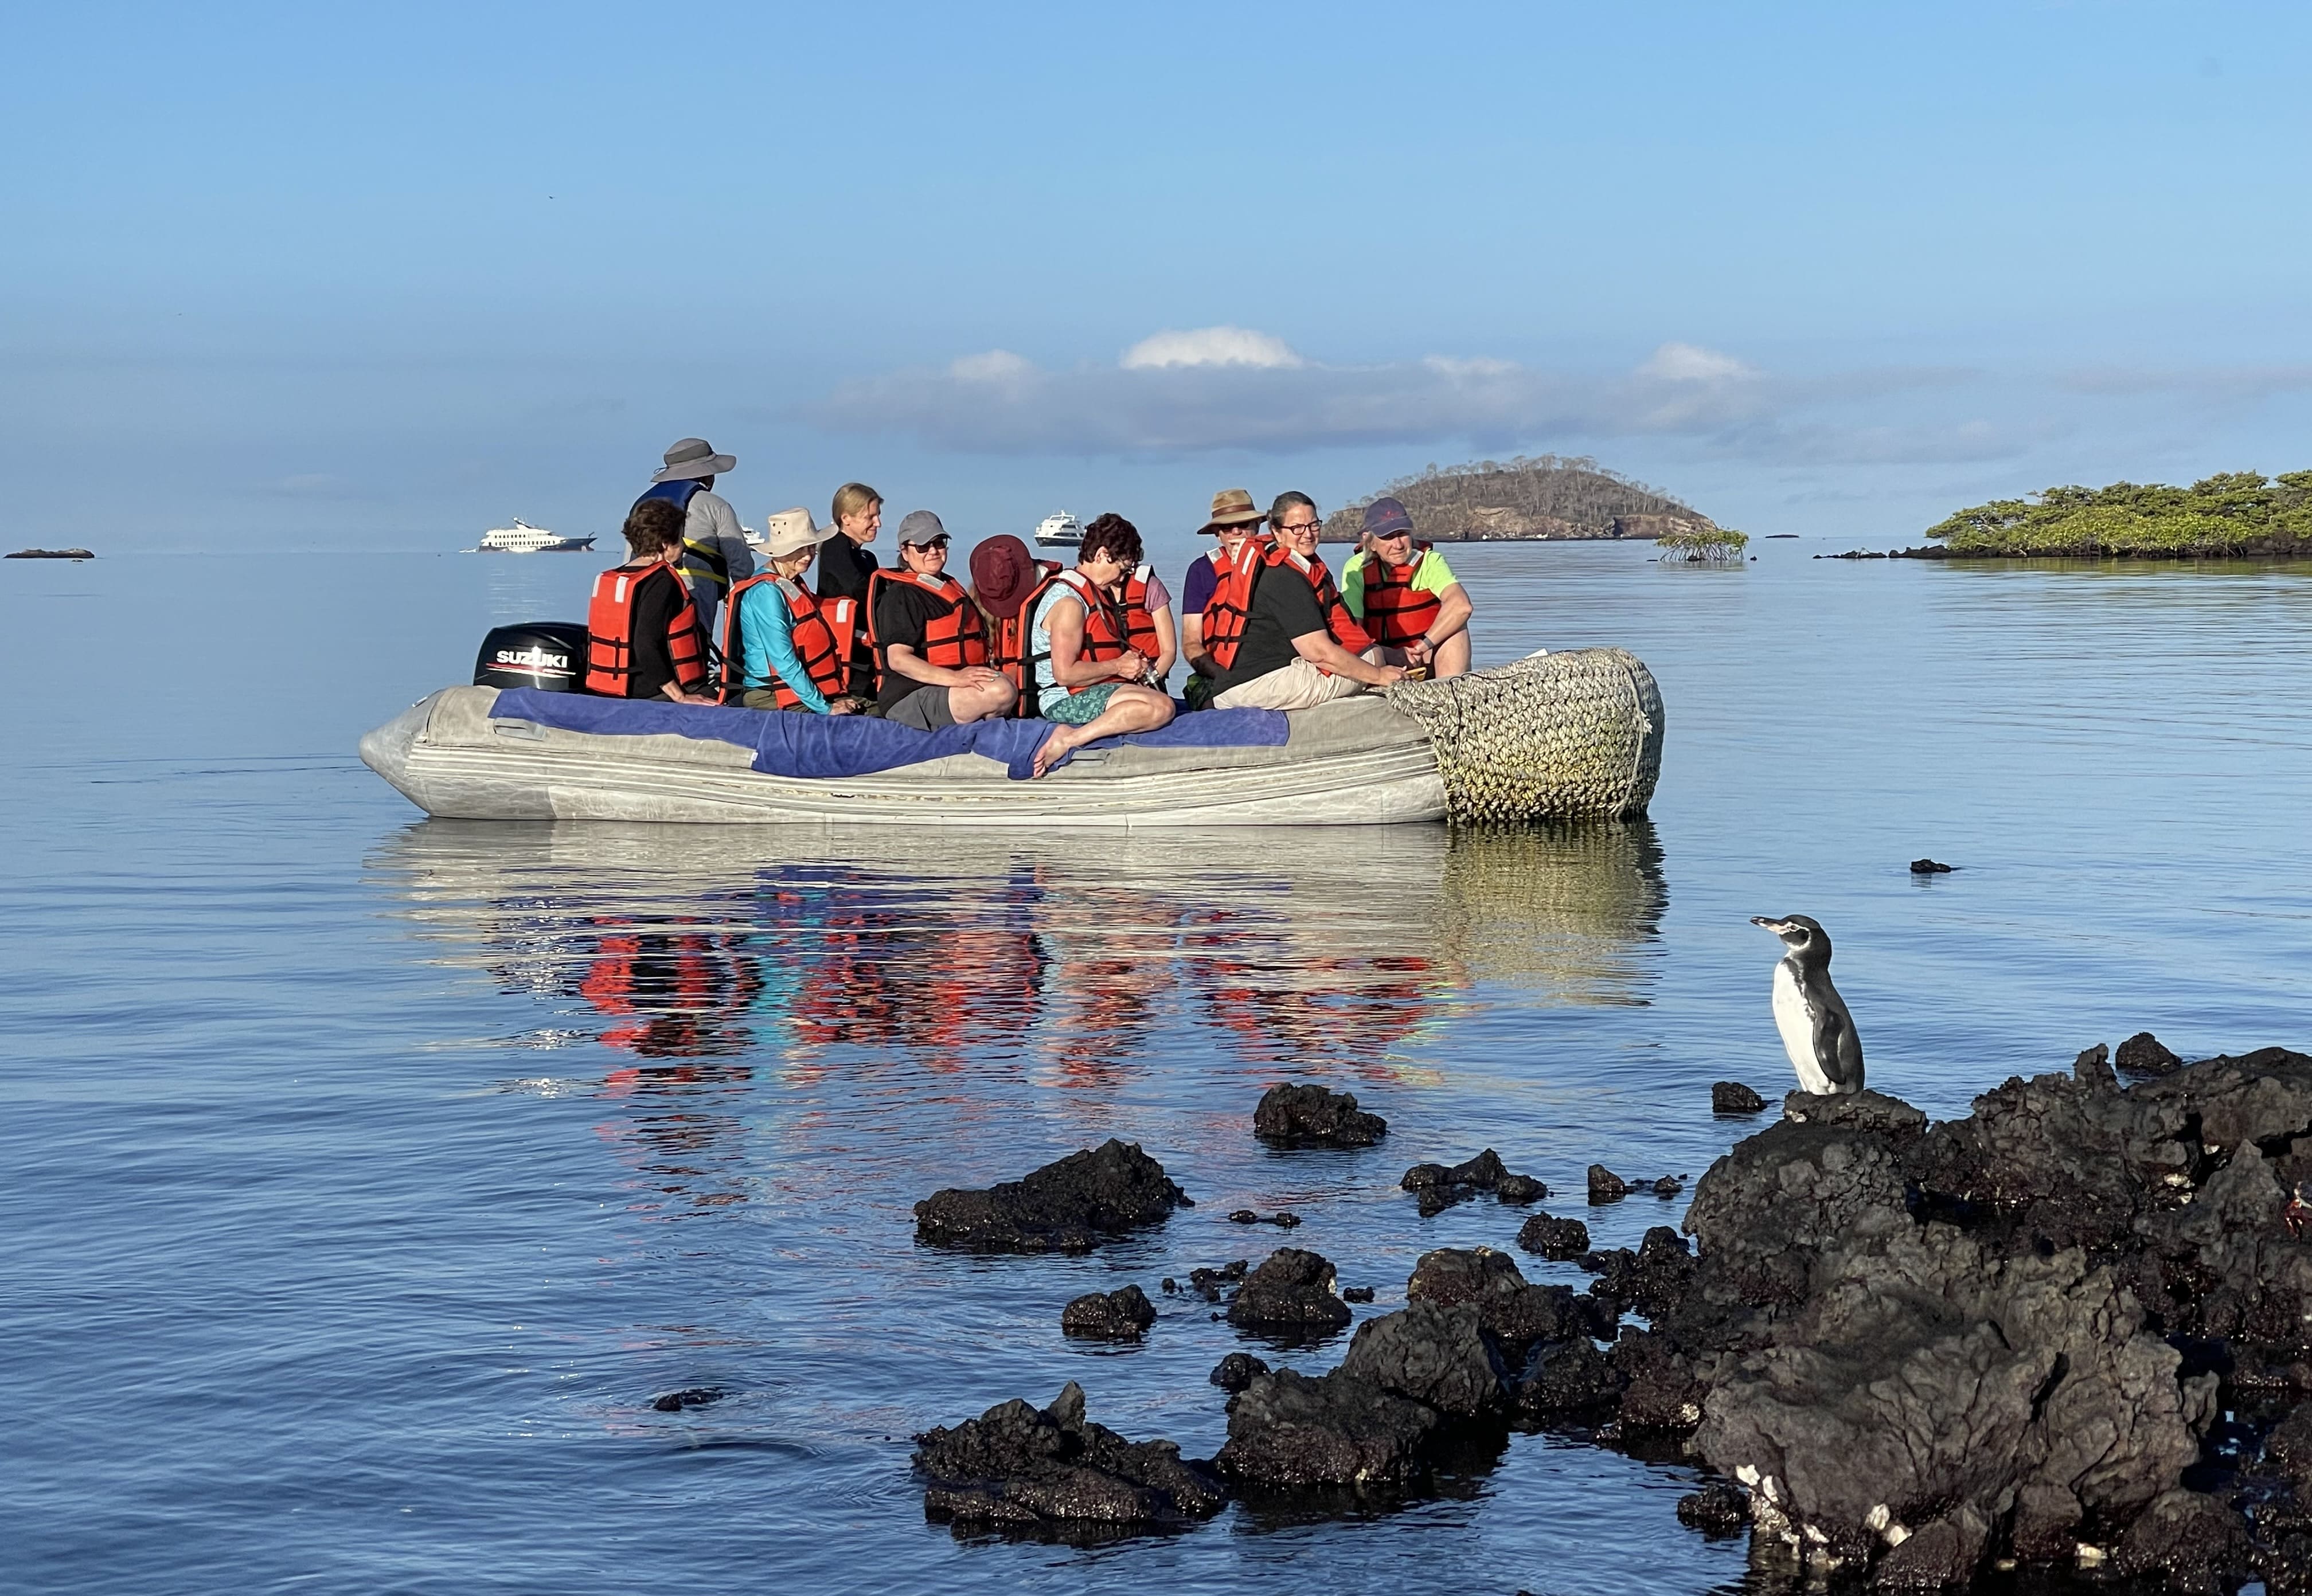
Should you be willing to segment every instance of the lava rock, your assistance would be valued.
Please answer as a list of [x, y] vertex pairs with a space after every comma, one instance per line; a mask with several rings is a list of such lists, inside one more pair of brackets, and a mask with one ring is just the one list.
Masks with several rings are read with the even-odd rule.
[[1683, 1189], [1683, 1182], [1680, 1177], [1673, 1175], [1664, 1175], [1651, 1182], [1648, 1189], [1659, 1199], [1670, 1199], [1679, 1195]]
[[1703, 1400], [1712, 1394], [1695, 1359], [1663, 1336], [1625, 1327], [1606, 1356], [1624, 1385], [1617, 1420], [1623, 1430], [1672, 1435], [1689, 1433], [1703, 1421]]
[[1971, 1587], [1981, 1566], [1990, 1540], [1990, 1527], [1982, 1513], [1970, 1504], [1963, 1504], [1955, 1511], [1937, 1518], [1904, 1538], [1880, 1562], [1873, 1575], [1876, 1588], [1908, 1591], [1937, 1591]]
[[1270, 1216], [1264, 1216], [1250, 1208], [1232, 1211], [1229, 1217], [1230, 1222], [1242, 1225], [1270, 1224], [1282, 1228], [1297, 1227], [1301, 1222], [1298, 1215], [1287, 1209]]
[[1952, 873], [1955, 868], [1929, 858], [1922, 858], [1911, 861], [1909, 868], [1910, 874], [1921, 876]]
[[1163, 1440], [1133, 1443], [1086, 1419], [1083, 1391], [1072, 1381], [1050, 1407], [1040, 1410], [1018, 1399], [990, 1408], [977, 1419], [920, 1435], [913, 1462], [925, 1483], [925, 1516], [972, 1530], [990, 1530], [1069, 1541], [1106, 1539], [1123, 1533], [1183, 1528], [1215, 1513], [1227, 1499], [1226, 1487], [1207, 1466], [1181, 1460], [1177, 1444]]
[[1601, 1417], [1618, 1402], [1625, 1382], [1607, 1357], [1586, 1335], [1536, 1347], [1512, 1388], [1516, 1412], [1519, 1421], [1535, 1426], [1575, 1422]]
[[2119, 1044], [2113, 1060], [2119, 1071], [2138, 1077], [2155, 1077], [2169, 1074], [2182, 1067], [2184, 1060], [2159, 1042], [2154, 1034], [2147, 1031], [2131, 1036]]
[[1228, 1321], [1240, 1328], [1287, 1333], [1326, 1333], [1347, 1326], [1352, 1316], [1347, 1305], [1335, 1294], [1335, 1266], [1317, 1252], [1290, 1247], [1279, 1249], [1247, 1278], [1228, 1309]]
[[1557, 1217], [1539, 1212], [1528, 1218], [1518, 1232], [1517, 1243], [1520, 1248], [1552, 1260], [1562, 1261], [1578, 1258], [1590, 1250], [1590, 1236], [1585, 1224], [1579, 1220]]
[[2121, 1539], [2113, 1558], [2113, 1572], [2123, 1579], [2163, 1580], [2171, 1591], [2214, 1592], [2233, 1588], [2250, 1572], [2251, 1555], [2247, 1525], [2238, 1510], [2220, 1499], [2179, 1487], [2163, 1493], [2137, 1517]]
[[1231, 1393], [1240, 1392], [1248, 1387], [1255, 1378], [1270, 1373], [1269, 1365], [1263, 1360], [1248, 1353], [1238, 1351], [1225, 1355], [1209, 1375], [1210, 1383]]
[[1318, 1380], [1286, 1369], [1256, 1378], [1230, 1405], [1227, 1440], [1213, 1461], [1218, 1470], [1244, 1486], [1275, 1490], [1326, 1487], [1401, 1486], [1411, 1482], [1426, 1470], [1425, 1447], [1441, 1422], [1439, 1414], [1425, 1404], [1399, 1397], [1336, 1369]]
[[1725, 1481], [1712, 1481], [1679, 1500], [1675, 1510], [1679, 1522], [1713, 1539], [1738, 1534], [1748, 1523], [1750, 1517], [1748, 1498], [1739, 1488]]
[[1696, 1265], [1684, 1239], [1671, 1226], [1660, 1225], [1649, 1228], [1638, 1250], [1619, 1249], [1587, 1255], [1581, 1263], [1599, 1277], [1590, 1286], [1590, 1295], [1616, 1314], [1634, 1309], [1650, 1319], [1666, 1319], [1684, 1301], [1696, 1281]]
[[1765, 1101], [1759, 1094], [1743, 1083], [1731, 1081], [1714, 1083], [1711, 1090], [1713, 1113], [1734, 1115], [1756, 1113], [1764, 1111]]
[[1335, 1092], [1313, 1084], [1280, 1084], [1265, 1091], [1257, 1106], [1254, 1120], [1255, 1135], [1265, 1143], [1290, 1147], [1318, 1146], [1361, 1147], [1376, 1144], [1385, 1138], [1388, 1124], [1379, 1115], [1360, 1110], [1353, 1094]]
[[1546, 1199], [1550, 1194], [1550, 1189], [1537, 1178], [1519, 1173], [1510, 1173], [1502, 1177], [1494, 1189], [1496, 1199], [1505, 1204], [1519, 1205]]
[[1225, 1294], [1231, 1292], [1241, 1285], [1251, 1267], [1248, 1260], [1238, 1260], [1220, 1268], [1197, 1268], [1190, 1270], [1189, 1287], [1209, 1302], [1221, 1302]]
[[1136, 1339], [1156, 1321], [1156, 1312], [1143, 1290], [1134, 1283], [1110, 1293], [1089, 1293], [1068, 1302], [1062, 1313], [1062, 1329], [1065, 1335], [1090, 1339]]
[[1500, 1409], [1506, 1402], [1504, 1373], [1496, 1344], [1481, 1328], [1478, 1308], [1467, 1303], [1449, 1306], [1416, 1300], [1405, 1309], [1372, 1319], [1359, 1328], [1338, 1373], [1345, 1377], [1362, 1381], [1463, 1419]]
[[1476, 1309], [1483, 1330], [1500, 1342], [1510, 1358], [1519, 1358], [1534, 1342], [1562, 1339], [1585, 1331], [1587, 1322], [1570, 1286], [1528, 1284], [1511, 1257], [1491, 1249], [1438, 1249], [1422, 1255], [1407, 1282], [1407, 1303], [1425, 1303], [1442, 1307], [1466, 1304]]
[[1620, 1200], [1626, 1196], [1630, 1189], [1627, 1182], [1603, 1165], [1594, 1164], [1589, 1167], [1587, 1178], [1589, 1201], [1593, 1205], [1601, 1205]]
[[1098, 1148], [1080, 1150], [1015, 1181], [985, 1190], [948, 1188], [915, 1205], [918, 1240], [931, 1245], [976, 1252], [1029, 1253], [1086, 1252], [1103, 1240], [1163, 1221], [1175, 1208], [1194, 1205], [1139, 1147], [1111, 1139]]
[[709, 1405], [721, 1400], [727, 1392], [719, 1388], [688, 1388], [657, 1396], [650, 1406], [656, 1411], [671, 1413]]
[[1375, 1288], [1369, 1286], [1344, 1288], [1340, 1294], [1344, 1302], [1353, 1304], [1370, 1304], [1375, 1300], [1376, 1293]]

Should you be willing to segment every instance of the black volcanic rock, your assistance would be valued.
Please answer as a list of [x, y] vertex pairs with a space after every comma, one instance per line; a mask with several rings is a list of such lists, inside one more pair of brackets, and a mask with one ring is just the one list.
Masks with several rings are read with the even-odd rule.
[[660, 1395], [650, 1404], [653, 1409], [661, 1412], [677, 1412], [709, 1405], [722, 1399], [726, 1392], [719, 1388], [688, 1388]]
[[1594, 1164], [1589, 1167], [1587, 1177], [1588, 1200], [1593, 1205], [1600, 1205], [1621, 1200], [1630, 1190], [1629, 1183], [1603, 1165]]
[[1483, 1330], [1502, 1345], [1505, 1356], [1520, 1362], [1527, 1348], [1537, 1342], [1559, 1340], [1583, 1332], [1587, 1321], [1570, 1286], [1530, 1284], [1525, 1281], [1512, 1257], [1491, 1249], [1438, 1249], [1421, 1256], [1407, 1283], [1408, 1303], [1427, 1303], [1440, 1307], [1467, 1304], [1476, 1309]]
[[1467, 1303], [1449, 1306], [1416, 1300], [1406, 1309], [1375, 1318], [1360, 1326], [1339, 1371], [1343, 1377], [1364, 1381], [1394, 1394], [1416, 1400], [1441, 1413], [1465, 1418], [1499, 1410], [1508, 1399], [1498, 1345], [1482, 1329], [1477, 1306]]
[[1213, 1461], [1218, 1470], [1244, 1486], [1274, 1491], [1332, 1487], [1392, 1487], [1406, 1485], [1428, 1470], [1426, 1446], [1441, 1422], [1438, 1412], [1423, 1403], [1397, 1396], [1337, 1369], [1318, 1380], [1286, 1369], [1254, 1379], [1230, 1404], [1227, 1440]]
[[1240, 1392], [1248, 1387], [1256, 1377], [1270, 1373], [1269, 1365], [1263, 1360], [1247, 1352], [1236, 1351], [1223, 1356], [1209, 1375], [1210, 1383], [1231, 1393]]
[[1409, 1168], [1399, 1182], [1402, 1189], [1416, 1194], [1420, 1214], [1425, 1218], [1484, 1193], [1493, 1193], [1505, 1203], [1525, 1203], [1548, 1196], [1548, 1187], [1534, 1177], [1511, 1173], [1494, 1150], [1488, 1148], [1461, 1164], [1450, 1167], [1428, 1162]]
[[1181, 1460], [1176, 1444], [1166, 1440], [1132, 1443], [1086, 1418], [1082, 1390], [1072, 1381], [1050, 1407], [1040, 1410], [1016, 1398], [953, 1428], [937, 1428], [919, 1436], [914, 1463], [925, 1485], [925, 1516], [965, 1529], [989, 1530], [1071, 1542], [1103, 1540], [1123, 1533], [1179, 1529], [1213, 1515], [1226, 1502], [1227, 1489], [1207, 1466]]
[[1280, 1147], [1360, 1147], [1374, 1145], [1386, 1136], [1387, 1123], [1380, 1116], [1359, 1109], [1353, 1094], [1334, 1092], [1314, 1084], [1279, 1084], [1265, 1092], [1256, 1107], [1254, 1134], [1260, 1139]]
[[1162, 1221], [1174, 1208], [1194, 1205], [1139, 1147], [1112, 1139], [1097, 1148], [1078, 1151], [1014, 1181], [985, 1190], [946, 1189], [915, 1205], [919, 1242], [959, 1250], [1003, 1252], [1083, 1252], [1107, 1238]]
[[1750, 1114], [1762, 1112], [1765, 1105], [1765, 1099], [1753, 1089], [1740, 1082], [1727, 1081], [1713, 1084], [1712, 1090], [1712, 1111], [1719, 1114]]
[[1067, 1335], [1090, 1339], [1136, 1339], [1156, 1321], [1155, 1309], [1141, 1288], [1134, 1283], [1110, 1293], [1089, 1293], [1068, 1302], [1062, 1313], [1062, 1330]]
[[2184, 1060], [2159, 1042], [2154, 1034], [2147, 1031], [2132, 1035], [2120, 1043], [2112, 1060], [2120, 1072], [2136, 1077], [2153, 1077], [2169, 1074], [2182, 1066]]
[[1277, 1250], [1245, 1279], [1228, 1310], [1228, 1321], [1240, 1328], [1283, 1333], [1326, 1333], [1345, 1327], [1353, 1315], [1336, 1293], [1334, 1265], [1317, 1252], [1289, 1247]]
[[1679, 1500], [1675, 1512], [1680, 1522], [1714, 1539], [1738, 1533], [1749, 1522], [1748, 1498], [1738, 1488], [1724, 1481], [1713, 1481]]
[[1528, 1218], [1519, 1229], [1516, 1243], [1521, 1248], [1552, 1260], [1563, 1261], [1579, 1258], [1590, 1250], [1590, 1235], [1583, 1221], [1554, 1217], [1541, 1212]]

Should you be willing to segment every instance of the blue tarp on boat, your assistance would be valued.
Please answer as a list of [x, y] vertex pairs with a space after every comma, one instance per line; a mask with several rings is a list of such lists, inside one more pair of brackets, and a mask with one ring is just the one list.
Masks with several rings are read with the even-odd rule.
[[[1034, 753], [1054, 726], [1039, 719], [981, 721], [928, 733], [870, 716], [836, 716], [600, 697], [589, 694], [509, 688], [500, 693], [491, 718], [525, 720], [557, 729], [597, 735], [665, 734], [723, 742], [751, 750], [753, 769], [779, 777], [819, 779], [863, 776], [958, 754], [975, 753], [1003, 763], [1012, 780], [1028, 779]], [[1091, 747], [1124, 743], [1173, 748], [1276, 746], [1287, 742], [1288, 721], [1278, 711], [1244, 709], [1182, 713], [1159, 731], [1102, 739]]]

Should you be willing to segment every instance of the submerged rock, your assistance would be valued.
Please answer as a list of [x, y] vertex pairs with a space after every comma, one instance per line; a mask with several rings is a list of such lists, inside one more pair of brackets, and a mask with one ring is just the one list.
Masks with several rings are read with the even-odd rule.
[[1387, 1125], [1383, 1117], [1359, 1109], [1355, 1095], [1311, 1084], [1283, 1084], [1268, 1088], [1257, 1105], [1254, 1120], [1255, 1135], [1260, 1139], [1280, 1147], [1362, 1147], [1379, 1143], [1386, 1136]]
[[1679, 1499], [1675, 1512], [1680, 1522], [1714, 1539], [1738, 1533], [1749, 1522], [1748, 1497], [1738, 1488], [1725, 1481], [1711, 1481], [1697, 1491]]
[[1538, 1213], [1527, 1219], [1518, 1233], [1517, 1244], [1521, 1248], [1552, 1260], [1563, 1261], [1581, 1257], [1590, 1250], [1590, 1238], [1586, 1225], [1582, 1221]]
[[1086, 1419], [1083, 1391], [1072, 1381], [1050, 1407], [1040, 1410], [1016, 1398], [953, 1428], [939, 1427], [919, 1436], [913, 1462], [925, 1484], [925, 1513], [932, 1521], [1064, 1540], [1105, 1539], [1122, 1533], [1178, 1529], [1215, 1513], [1227, 1499], [1226, 1487], [1206, 1465], [1184, 1461], [1171, 1441], [1131, 1442]]
[[1220, 1268], [1197, 1268], [1190, 1270], [1189, 1287], [1208, 1301], [1216, 1303], [1240, 1286], [1250, 1269], [1249, 1260], [1239, 1259]]
[[1537, 1178], [1510, 1172], [1495, 1151], [1488, 1147], [1464, 1163], [1449, 1167], [1433, 1163], [1420, 1164], [1406, 1171], [1400, 1182], [1401, 1188], [1417, 1194], [1421, 1216], [1427, 1217], [1484, 1193], [1491, 1193], [1505, 1203], [1524, 1203], [1547, 1197], [1549, 1189]]
[[1247, 1208], [1232, 1211], [1229, 1216], [1230, 1222], [1241, 1225], [1271, 1224], [1282, 1228], [1297, 1227], [1301, 1222], [1298, 1215], [1289, 1210], [1282, 1210], [1274, 1215], [1265, 1216], [1253, 1209]]
[[1116, 1339], [1136, 1339], [1155, 1322], [1157, 1315], [1152, 1304], [1137, 1284], [1131, 1284], [1111, 1293], [1088, 1293], [1069, 1302], [1061, 1314], [1063, 1333], [1082, 1338]]
[[709, 1405], [722, 1399], [726, 1393], [722, 1388], [687, 1388], [656, 1397], [650, 1405], [654, 1410], [661, 1412], [675, 1412]]
[[1238, 1327], [1285, 1334], [1328, 1333], [1346, 1326], [1352, 1316], [1349, 1309], [1335, 1292], [1334, 1265], [1317, 1252], [1290, 1247], [1279, 1249], [1246, 1278], [1228, 1308], [1228, 1321]]
[[1375, 1288], [1368, 1286], [1344, 1288], [1339, 1293], [1344, 1302], [1352, 1304], [1370, 1304], [1375, 1300], [1376, 1293]]
[[1254, 1378], [1230, 1407], [1227, 1440], [1213, 1461], [1217, 1470], [1242, 1484], [1272, 1491], [1325, 1487], [1403, 1486], [1427, 1470], [1424, 1448], [1441, 1423], [1438, 1412], [1423, 1403], [1395, 1395], [1337, 1369], [1318, 1380], [1287, 1369]]
[[959, 1250], [1025, 1253], [1087, 1251], [1104, 1239], [1164, 1220], [1174, 1208], [1194, 1205], [1139, 1147], [1112, 1139], [1095, 1149], [1079, 1150], [1020, 1179], [985, 1190], [948, 1188], [915, 1205], [919, 1242]]
[[1956, 868], [1928, 858], [1922, 858], [1910, 862], [1909, 870], [1911, 874], [1922, 876], [1952, 873]]
[[1712, 1112], [1720, 1114], [1750, 1114], [1763, 1112], [1766, 1103], [1760, 1095], [1742, 1082], [1725, 1081], [1713, 1084], [1712, 1090]]

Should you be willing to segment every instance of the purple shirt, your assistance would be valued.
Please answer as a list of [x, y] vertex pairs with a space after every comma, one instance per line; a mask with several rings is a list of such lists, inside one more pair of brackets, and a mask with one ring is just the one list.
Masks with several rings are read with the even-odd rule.
[[1184, 584], [1182, 615], [1194, 615], [1200, 618], [1216, 589], [1218, 573], [1209, 554], [1197, 556], [1189, 568]]

